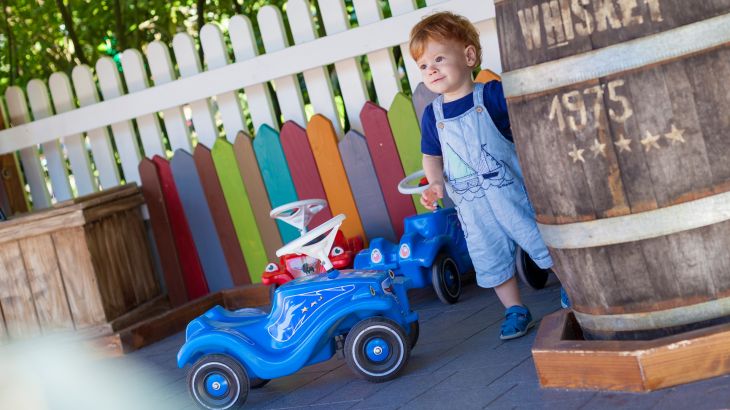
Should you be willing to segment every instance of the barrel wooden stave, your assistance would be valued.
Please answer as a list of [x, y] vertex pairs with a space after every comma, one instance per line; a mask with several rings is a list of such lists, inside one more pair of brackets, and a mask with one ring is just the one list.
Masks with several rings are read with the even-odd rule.
[[[689, 202], [730, 190], [730, 146], [727, 142], [727, 132], [730, 128], [730, 44], [725, 43], [683, 56], [597, 77], [593, 72], [583, 72], [587, 80], [526, 95], [513, 95], [506, 89], [515, 142], [527, 186], [539, 222], [551, 226], [635, 214]], [[579, 249], [551, 249], [556, 263], [556, 271], [571, 297], [577, 318], [588, 338], [650, 339], [728, 320], [727, 304], [730, 293], [730, 238], [730, 220], [703, 227], [638, 241]], [[579, 54], [730, 13], [730, 1], [722, 0], [689, 5], [675, 0], [609, 0], [605, 2], [516, 0], [496, 2], [499, 34], [504, 68], [514, 70]], [[526, 9], [555, 4], [585, 3], [630, 8], [636, 3], [634, 17], [644, 15], [643, 23], [621, 24], [548, 47], [543, 21], [540, 32], [542, 44], [528, 49], [519, 24]], [[651, 18], [649, 6], [661, 9], [661, 19]]]
[[[625, 42], [727, 13], [730, 8], [730, 0], [717, 0], [694, 2], [690, 5], [684, 0], [607, 0], [603, 1], [577, 0], [496, 0], [495, 5], [498, 32], [500, 43], [502, 66], [506, 72]], [[559, 24], [547, 24], [543, 9], [543, 4], [559, 4]], [[533, 11], [536, 5], [538, 9], [539, 48], [531, 29], [537, 26], [529, 24], [528, 10]], [[581, 20], [573, 10], [577, 3], [582, 10], [587, 10], [593, 23], [590, 30], [585, 29], [585, 20]], [[596, 22], [596, 15], [594, 5], [603, 4], [605, 8], [599, 16], [605, 16], [601, 28]], [[520, 13], [525, 21], [530, 40], [525, 40], [520, 19]], [[548, 39], [547, 27], [556, 27], [551, 32], [552, 42]], [[572, 27], [573, 36], [570, 38], [568, 27]], [[569, 9], [570, 19], [563, 19]], [[631, 13], [629, 17], [624, 15], [624, 10]], [[564, 41], [558, 41], [562, 35]], [[572, 23], [566, 25], [565, 21]]]

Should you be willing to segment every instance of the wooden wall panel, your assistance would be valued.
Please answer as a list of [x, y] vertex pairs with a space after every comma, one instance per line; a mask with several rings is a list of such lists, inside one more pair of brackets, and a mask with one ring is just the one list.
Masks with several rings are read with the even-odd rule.
[[[281, 142], [297, 193], [299, 200], [310, 199], [325, 199], [327, 198], [305, 129], [301, 127], [293, 121], [286, 121], [282, 127], [280, 136]], [[314, 217], [310, 223], [310, 227], [315, 227], [323, 223], [332, 218], [332, 213], [328, 206], [322, 210]]]
[[66, 296], [52, 240], [50, 235], [41, 235], [20, 240], [19, 244], [22, 254], [30, 287], [36, 307], [39, 323], [44, 334], [57, 330], [73, 330], [74, 326]]
[[4, 315], [8, 336], [12, 338], [24, 338], [40, 335], [41, 329], [32, 297], [32, 293], [26, 273], [20, 248], [17, 242], [10, 242], [0, 245], [0, 271], [2, 275], [0, 279], [0, 303]]
[[329, 120], [318, 114], [312, 117], [307, 127], [307, 133], [327, 197], [332, 214], [336, 215], [342, 213], [347, 217], [340, 228], [346, 237], [360, 236], [367, 242], [361, 220], [359, 215], [339, 152], [337, 144], [337, 137]]
[[268, 261], [260, 232], [253, 211], [247, 190], [239, 170], [233, 146], [227, 141], [223, 139], [218, 139], [212, 150], [213, 159], [236, 232], [238, 240], [244, 255], [252, 282], [259, 283], [264, 269]]
[[175, 245], [173, 233], [165, 206], [157, 169], [155, 165], [150, 159], [144, 158], [140, 163], [138, 168], [142, 182], [142, 191], [150, 216], [150, 222], [160, 262], [169, 300], [172, 307], [179, 307], [188, 301], [186, 286], [183, 279], [182, 270]]
[[411, 197], [399, 193], [396, 186], [405, 176], [388, 119], [386, 110], [369, 101], [363, 108], [360, 114], [365, 133], [366, 139], [376, 173], [396, 236], [400, 237], [403, 233], [403, 220], [407, 217], [417, 213]]
[[209, 291], [200, 262], [184, 212], [168, 161], [156, 155], [153, 160], [157, 168], [166, 208], [173, 234], [188, 294], [190, 300], [206, 295]]
[[[405, 175], [409, 175], [422, 169], [422, 156], [420, 146], [420, 141], [421, 137], [420, 128], [413, 104], [409, 98], [402, 93], [397, 93], [388, 112], [388, 118], [401, 162]], [[420, 203], [419, 196], [411, 194], [411, 198], [418, 213], [422, 213], [428, 211]]]
[[239, 132], [233, 147], [235, 156], [235, 163], [238, 168], [240, 177], [243, 181], [254, 216], [255, 220], [267, 257], [271, 260], [277, 260], [275, 253], [283, 244], [276, 222], [270, 216], [271, 207], [262, 176], [256, 158], [254, 151], [251, 137], [243, 132]]
[[176, 150], [170, 163], [174, 178], [183, 207], [203, 269], [209, 289], [213, 292], [233, 287], [233, 283], [220, 241], [217, 234], [213, 220], [192, 155], [184, 150]]
[[395, 236], [373, 165], [365, 138], [358, 132], [350, 130], [339, 144], [339, 149], [356, 204], [358, 208], [366, 235], [370, 238], [383, 237], [391, 241], [399, 241]]
[[198, 144], [194, 151], [193, 157], [207, 202], [210, 209], [213, 221], [234, 285], [239, 286], [251, 283], [243, 253], [238, 243], [235, 230], [213, 160], [210, 149], [202, 144]]
[[[272, 208], [280, 206], [298, 200], [296, 191], [282, 147], [278, 132], [267, 125], [262, 125], [259, 129], [253, 141], [253, 147], [256, 157]], [[284, 244], [290, 242], [300, 236], [297, 229], [283, 222], [276, 220]]]

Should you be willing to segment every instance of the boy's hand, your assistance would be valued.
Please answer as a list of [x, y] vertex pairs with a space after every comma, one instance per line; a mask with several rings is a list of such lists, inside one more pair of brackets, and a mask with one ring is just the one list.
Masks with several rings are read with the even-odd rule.
[[434, 183], [421, 194], [420, 203], [427, 209], [432, 211], [436, 209], [437, 203], [438, 200], [443, 198], [443, 185]]

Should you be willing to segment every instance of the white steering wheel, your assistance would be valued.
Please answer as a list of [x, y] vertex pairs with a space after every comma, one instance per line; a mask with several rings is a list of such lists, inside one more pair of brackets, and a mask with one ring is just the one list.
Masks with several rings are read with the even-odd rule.
[[309, 223], [315, 215], [327, 206], [327, 201], [320, 199], [308, 199], [292, 202], [280, 206], [270, 211], [270, 217], [276, 219], [280, 220], [296, 228], [300, 231], [300, 236], [307, 232], [307, 227]]
[[403, 194], [408, 195], [419, 195], [427, 189], [431, 184], [427, 184], [423, 186], [414, 186], [413, 183], [415, 181], [420, 181], [425, 175], [425, 171], [419, 170], [409, 175], [399, 182], [398, 187], [398, 191]]
[[[332, 270], [333, 266], [328, 256], [333, 243], [339, 228], [345, 218], [345, 214], [339, 214], [331, 219], [282, 247], [275, 252], [278, 257], [289, 254], [303, 254], [318, 259], [323, 265], [326, 271]], [[321, 239], [317, 240], [321, 235], [326, 235]]]

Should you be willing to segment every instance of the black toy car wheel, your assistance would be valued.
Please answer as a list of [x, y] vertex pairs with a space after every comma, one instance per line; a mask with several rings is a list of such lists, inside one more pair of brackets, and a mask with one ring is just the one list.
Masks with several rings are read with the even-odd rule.
[[415, 346], [419, 338], [420, 333], [420, 329], [419, 322], [416, 320], [410, 324], [410, 331], [408, 335], [408, 340], [411, 351]]
[[272, 379], [253, 378], [251, 379], [250, 380], [250, 388], [253, 389], [257, 389], [262, 387], [266, 385]]
[[441, 253], [435, 258], [432, 268], [432, 285], [439, 299], [444, 303], [449, 304], [453, 304], [457, 302], [461, 293], [461, 276], [457, 265], [455, 261], [445, 253]]
[[349, 366], [356, 374], [366, 380], [373, 382], [384, 382], [395, 378], [405, 366], [410, 354], [410, 346], [408, 338], [401, 326], [391, 320], [379, 317], [362, 320], [351, 329], [346, 338], [344, 352]]
[[517, 247], [516, 258], [516, 268], [517, 274], [522, 282], [526, 284], [530, 287], [537, 290], [545, 288], [551, 269], [540, 269], [527, 253], [519, 247]]
[[198, 360], [188, 372], [187, 382], [190, 393], [193, 399], [201, 408], [210, 409], [237, 409], [242, 407], [246, 400], [249, 392], [249, 378], [245, 368], [229, 356], [221, 355], [207, 355]]

